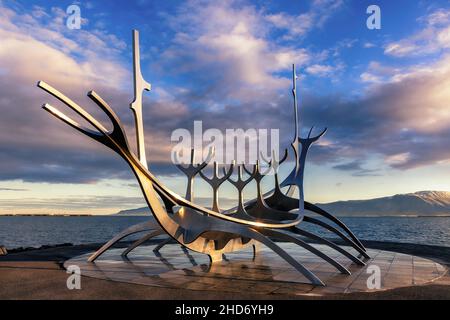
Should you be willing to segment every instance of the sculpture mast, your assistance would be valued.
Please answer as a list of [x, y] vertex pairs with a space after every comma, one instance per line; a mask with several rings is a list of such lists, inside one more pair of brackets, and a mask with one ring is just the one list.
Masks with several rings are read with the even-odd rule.
[[296, 82], [297, 84], [297, 78], [295, 64], [293, 64], [292, 67], [292, 74], [293, 86], [292, 91], [294, 99], [294, 103], [295, 123], [295, 133], [293, 141], [298, 141], [299, 133], [298, 134], [299, 129], [298, 120], [298, 106], [297, 97], [296, 90], [297, 92], [297, 87]]
[[294, 111], [295, 131], [291, 146], [294, 152], [295, 162], [295, 166], [291, 172], [280, 185], [282, 187], [289, 186], [287, 193], [288, 196], [293, 196], [295, 190], [295, 186], [298, 187], [300, 204], [299, 207], [301, 211], [303, 208], [303, 176], [301, 170], [301, 155], [302, 151], [300, 147], [299, 123], [298, 114], [297, 87], [297, 78], [295, 64], [292, 64], [292, 78], [293, 84], [292, 91], [294, 103]]
[[295, 130], [294, 139], [291, 144], [294, 152], [295, 160], [295, 167], [284, 181], [279, 185], [282, 187], [289, 186], [287, 193], [288, 196], [292, 196], [294, 192], [294, 186], [297, 187], [299, 194], [299, 209], [301, 213], [304, 208], [303, 179], [307, 153], [311, 145], [324, 135], [327, 129], [325, 128], [322, 132], [312, 138], [311, 135], [313, 128], [312, 126], [306, 138], [301, 138], [299, 130], [298, 109], [296, 90], [297, 89], [296, 84], [297, 77], [295, 69], [295, 65], [293, 65], [293, 89], [292, 89], [294, 100], [295, 126]]
[[294, 137], [292, 143], [291, 143], [294, 150], [296, 160], [295, 167], [295, 177], [297, 174], [300, 166], [299, 159], [300, 154], [299, 153], [299, 127], [298, 110], [297, 89], [297, 78], [295, 64], [293, 64], [292, 67], [292, 76], [293, 86], [292, 91], [294, 100], [295, 128], [295, 132]]
[[144, 90], [149, 91], [151, 90], [151, 85], [147, 82], [144, 79], [141, 72], [140, 62], [139, 39], [139, 33], [137, 30], [133, 30], [133, 58], [134, 92], [134, 99], [130, 106], [133, 111], [135, 118], [136, 137], [137, 141], [138, 156], [141, 163], [145, 168], [148, 168], [146, 157], [145, 149], [144, 134], [143, 126], [142, 107], [142, 96]]

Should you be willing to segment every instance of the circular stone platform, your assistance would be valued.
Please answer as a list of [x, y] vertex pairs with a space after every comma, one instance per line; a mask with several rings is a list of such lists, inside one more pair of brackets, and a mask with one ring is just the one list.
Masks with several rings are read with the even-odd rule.
[[[66, 261], [64, 266], [77, 265], [81, 268], [81, 275], [87, 277], [159, 287], [235, 292], [249, 292], [263, 294], [320, 295], [331, 293], [342, 293], [383, 290], [407, 286], [420, 285], [436, 280], [445, 274], [446, 268], [433, 261], [410, 255], [387, 251], [367, 249], [371, 259], [365, 261], [367, 265], [362, 268], [328, 247], [319, 245], [314, 246], [338, 261], [350, 271], [351, 275], [340, 274], [335, 268], [311, 253], [293, 244], [280, 242], [280, 246], [317, 275], [327, 286], [317, 287], [310, 285], [305, 277], [269, 249], [262, 247], [255, 260], [251, 249], [226, 255], [226, 260], [213, 264], [209, 263], [209, 258], [205, 255], [186, 250], [175, 244], [165, 245], [158, 254], [153, 251], [154, 246], [146, 246], [138, 247], [125, 258], [120, 255], [124, 249], [111, 249], [104, 254], [94, 263], [86, 262], [91, 253], [79, 256]], [[373, 273], [371, 266], [378, 266], [381, 277], [381, 289], [369, 289], [366, 282]], [[352, 248], [345, 249], [356, 254]]]

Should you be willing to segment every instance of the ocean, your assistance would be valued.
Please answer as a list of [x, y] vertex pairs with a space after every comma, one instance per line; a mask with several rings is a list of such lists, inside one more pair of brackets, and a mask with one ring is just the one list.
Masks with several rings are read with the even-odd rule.
[[[39, 247], [43, 245], [52, 245], [66, 243], [81, 244], [88, 243], [105, 242], [117, 233], [127, 227], [143, 221], [148, 218], [141, 216], [128, 217], [120, 216], [88, 216], [84, 217], [50, 216], [0, 216], [0, 244], [9, 249], [21, 247]], [[450, 217], [340, 217], [360, 239], [424, 244], [450, 247]], [[304, 229], [317, 232], [321, 229], [309, 226]], [[333, 235], [324, 231], [322, 235], [330, 237]]]

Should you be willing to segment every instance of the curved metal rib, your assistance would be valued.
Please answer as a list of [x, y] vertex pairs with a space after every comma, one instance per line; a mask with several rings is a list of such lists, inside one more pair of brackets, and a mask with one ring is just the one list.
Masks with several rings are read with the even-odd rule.
[[268, 238], [260, 239], [256, 237], [251, 237], [260, 242], [268, 247], [296, 269], [296, 270], [300, 272], [314, 285], [321, 286], [326, 286], [317, 276], [304, 266], [293, 258], [285, 251], [280, 247]]
[[[359, 251], [367, 258], [370, 257], [365, 253], [366, 249], [355, 235], [351, 231], [341, 220], [317, 206], [309, 202], [305, 201], [305, 210], [313, 212], [331, 221], [344, 230], [348, 235], [352, 239], [350, 239], [345, 235], [337, 229], [327, 224], [326, 224], [326, 228], [331, 231], [335, 233], [340, 237], [346, 242]], [[275, 197], [276, 189], [272, 194], [272, 195], [265, 199], [266, 203], [270, 206], [276, 209], [288, 211], [296, 208], [298, 203], [297, 199], [288, 196], [281, 193], [283, 202], [279, 197]], [[320, 220], [316, 220], [321, 223], [323, 223]], [[325, 227], [324, 221], [322, 226]], [[308, 220], [307, 222], [312, 222]]]
[[[89, 114], [64, 95], [44, 82], [40, 81], [38, 85], [65, 103], [97, 128], [107, 138], [103, 140], [97, 140], [119, 154], [132, 168], [136, 175], [137, 170], [147, 178], [158, 193], [163, 195], [178, 205], [191, 208], [206, 215], [213, 216], [222, 220], [230, 221], [245, 225], [257, 227], [280, 228], [284, 228], [296, 225], [301, 221], [301, 217], [289, 221], [274, 223], [259, 222], [246, 220], [241, 218], [237, 218], [216, 212], [203, 207], [185, 199], [168, 189], [151, 173], [141, 164], [139, 160], [131, 151], [127, 145], [121, 145], [119, 141], [115, 140], [114, 132], [108, 133], [104, 127], [99, 123]], [[56, 117], [65, 122], [58, 114], [50, 112]], [[117, 118], [112, 110], [109, 111]], [[64, 118], [70, 118], [66, 116]]]
[[122, 256], [126, 256], [133, 250], [148, 240], [157, 236], [165, 234], [165, 232], [161, 229], [150, 232], [136, 241], [125, 250], [122, 254]]
[[224, 167], [224, 176], [220, 177], [219, 176], [218, 169], [218, 165], [217, 161], [214, 161], [213, 166], [213, 174], [211, 178], [207, 177], [202, 171], [202, 170], [199, 171], [199, 175], [203, 178], [203, 180], [209, 184], [213, 192], [212, 205], [212, 210], [217, 212], [221, 212], [220, 208], [219, 207], [219, 196], [218, 192], [220, 187], [231, 175], [233, 171], [234, 165], [234, 163], [230, 165], [228, 172], [226, 172]]
[[[325, 285], [317, 276], [287, 253], [287, 252], [275, 243], [262, 233], [263, 230], [265, 231], [270, 229], [261, 229], [256, 230], [251, 228], [245, 227], [245, 230], [241, 230], [238, 232], [241, 236], [250, 238], [255, 240], [261, 243], [266, 246], [277, 254], [292, 266], [298, 271], [304, 275], [312, 284], [320, 286], [324, 286]], [[222, 225], [217, 229], [212, 229], [212, 231], [232, 232], [236, 232], [236, 229], [227, 225]]]
[[[243, 179], [243, 174], [242, 170], [243, 166], [242, 164], [237, 166], [237, 180], [235, 180], [231, 179], [231, 176], [227, 178], [230, 183], [237, 189], [238, 193], [238, 205], [235, 211], [231, 209], [229, 214], [238, 217], [244, 217], [248, 219], [255, 219], [249, 215], [248, 214], [245, 209], [243, 191], [247, 184], [251, 182], [253, 178], [251, 176], [247, 179]], [[226, 173], [224, 169], [224, 174]]]
[[257, 189], [257, 194], [256, 201], [253, 205], [246, 208], [247, 213], [250, 215], [260, 219], [277, 221], [294, 219], [300, 216], [298, 213], [294, 213], [278, 210], [272, 208], [267, 205], [263, 196], [262, 188], [261, 184], [262, 180], [265, 176], [260, 171], [259, 161], [257, 160], [252, 173], [246, 169], [244, 164], [244, 170], [255, 180]]
[[370, 256], [363, 250], [357, 245], [354, 241], [350, 239], [340, 231], [337, 229], [320, 220], [313, 218], [314, 217], [305, 216], [304, 218], [304, 222], [313, 224], [318, 225], [334, 233], [340, 237], [343, 240], [350, 245], [362, 255], [369, 260]]
[[290, 229], [292, 232], [319, 242], [328, 246], [342, 254], [357, 264], [363, 266], [367, 265], [366, 264], [358, 258], [336, 244], [315, 234], [309, 232], [305, 230], [296, 227]]
[[[208, 150], [208, 155], [205, 161], [200, 164], [195, 164], [195, 150], [191, 148], [190, 163], [186, 166], [182, 166], [181, 164], [176, 164], [177, 168], [185, 174], [187, 178], [187, 182], [186, 193], [185, 198], [189, 201], [194, 202], [194, 196], [193, 191], [194, 179], [197, 174], [203, 169], [207, 166], [214, 154], [214, 148], [212, 147]], [[178, 163], [177, 155], [174, 153], [174, 159], [176, 163]]]
[[364, 251], [366, 251], [365, 247], [346, 225], [340, 220], [334, 216], [317, 206], [309, 202], [305, 201], [305, 209], [313, 212], [325, 217], [333, 222], [344, 230], [360, 248]]
[[272, 151], [272, 158], [270, 161], [266, 159], [262, 153], [261, 154], [262, 159], [273, 169], [274, 175], [274, 189], [263, 195], [264, 197], [268, 196], [264, 199], [266, 204], [273, 209], [285, 211], [289, 211], [298, 207], [298, 200], [290, 197], [284, 194], [281, 190], [279, 181], [278, 172], [279, 167], [287, 158], [289, 150], [285, 149], [284, 156], [280, 160], [276, 159], [275, 150]]
[[350, 271], [343, 266], [338, 262], [319, 250], [300, 239], [290, 234], [283, 230], [277, 230], [277, 231], [269, 229], [262, 229], [260, 232], [265, 235], [271, 237], [277, 238], [281, 240], [285, 240], [296, 244], [304, 248], [326, 261], [332, 265], [343, 274], [351, 274]]
[[100, 139], [104, 137], [103, 135], [97, 132], [85, 127], [81, 126], [80, 124], [68, 117], [57, 109], [46, 103], [42, 105], [43, 110], [44, 109], [70, 126], [80, 132], [95, 140], [99, 141]]
[[[39, 81], [37, 85], [41, 88], [49, 93], [59, 100], [64, 103], [77, 113], [84, 119], [88, 122], [103, 135], [107, 135], [107, 129], [82, 108], [72, 100], [54, 88], [43, 81]], [[68, 118], [70, 117], [65, 117]]]
[[93, 254], [89, 257], [88, 262], [93, 262], [102, 254], [116, 243], [122, 239], [132, 234], [148, 230], [155, 229], [160, 229], [159, 225], [154, 220], [150, 220], [130, 227], [124, 230], [111, 239]]

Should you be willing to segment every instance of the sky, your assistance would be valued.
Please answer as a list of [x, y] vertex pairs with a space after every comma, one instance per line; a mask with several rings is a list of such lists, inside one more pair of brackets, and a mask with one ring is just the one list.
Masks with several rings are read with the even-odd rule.
[[[152, 90], [145, 93], [143, 109], [147, 155], [150, 169], [170, 188], [183, 195], [186, 181], [171, 161], [171, 133], [178, 128], [192, 129], [194, 121], [201, 120], [204, 128], [265, 128], [280, 129], [280, 146], [288, 148], [294, 129], [291, 87], [291, 65], [297, 65], [301, 129], [304, 136], [313, 124], [317, 130], [327, 126], [328, 132], [310, 149], [305, 176], [305, 197], [310, 203], [354, 199], [364, 199], [425, 190], [450, 191], [450, 1], [361, 1], [353, 0], [257, 1], [10, 1], [0, 0], [0, 214], [108, 214], [145, 205], [141, 192], [127, 165], [110, 151], [51, 117], [40, 106], [46, 102], [73, 116], [62, 104], [35, 86], [38, 80], [45, 80], [108, 124], [85, 94], [94, 89], [113, 107], [125, 125], [131, 144], [135, 147], [133, 117], [128, 105], [133, 99], [131, 29], [140, 30], [141, 65], [144, 78], [152, 84]], [[381, 29], [367, 29], [367, 6], [377, 4], [381, 13]], [[80, 6], [81, 29], [67, 28], [67, 7], [73, 4]], [[220, 194], [225, 206], [237, 195], [231, 185], [225, 185]], [[208, 201], [210, 191], [207, 185], [197, 182], [195, 192], [202, 201]], [[285, 177], [293, 165], [289, 161], [279, 174]], [[271, 179], [266, 178], [265, 187], [270, 188]], [[245, 195], [252, 197], [251, 184]]]

